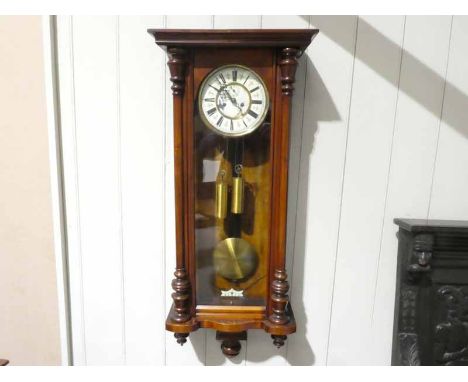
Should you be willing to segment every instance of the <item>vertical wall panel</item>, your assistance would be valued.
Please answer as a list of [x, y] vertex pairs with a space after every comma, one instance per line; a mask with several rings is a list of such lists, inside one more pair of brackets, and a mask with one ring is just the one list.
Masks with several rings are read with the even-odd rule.
[[[391, 364], [391, 355], [397, 246], [396, 235], [398, 228], [393, 222], [394, 217], [425, 218], [428, 209], [443, 97], [451, 23], [451, 17], [410, 16], [406, 21], [400, 82], [390, 171], [389, 176], [385, 217], [380, 248], [380, 254], [371, 328], [372, 332], [372, 358], [371, 363], [376, 365]], [[425, 105], [418, 102], [419, 98], [425, 99]]]
[[294, 365], [326, 364], [328, 333], [333, 285], [333, 273], [340, 204], [349, 105], [352, 80], [353, 60], [356, 32], [356, 17], [333, 17], [311, 16], [311, 26], [322, 30], [308, 50], [307, 59], [306, 90], [304, 104], [304, 116], [302, 129], [298, 178], [297, 213], [295, 226], [294, 249], [293, 283], [291, 293], [292, 304], [298, 325], [298, 332], [288, 339], [288, 362]]
[[[166, 316], [172, 304], [170, 281], [174, 278], [173, 274], [175, 269], [175, 224], [174, 169], [173, 132], [173, 109], [172, 92], [170, 89], [169, 70], [166, 68], [165, 95], [166, 120], [165, 127], [165, 156], [166, 160], [165, 177], [165, 198], [164, 202], [165, 210], [165, 248], [164, 252], [166, 261], [166, 282], [167, 286], [166, 301]], [[200, 330], [191, 333], [186, 344], [181, 348], [174, 338], [173, 333], [166, 332], [166, 365], [182, 365], [205, 364], [206, 344], [206, 334], [204, 330]], [[213, 16], [166, 16], [166, 28], [173, 28], [211, 29], [213, 24]], [[154, 49], [160, 49], [158, 46]]]
[[124, 266], [126, 357], [127, 364], [164, 364], [165, 350], [165, 336], [164, 330], [165, 314], [165, 297], [166, 289], [164, 265], [164, 216], [162, 212], [164, 203], [164, 139], [164, 135], [165, 55], [162, 49], [156, 48], [153, 37], [146, 33], [148, 27], [159, 28], [164, 27], [164, 19], [161, 15], [152, 17], [119, 17], [119, 81], [121, 140], [122, 223]]
[[117, 84], [117, 19], [113, 17], [75, 17], [73, 23], [76, 136], [77, 158], [78, 188], [80, 198], [80, 210], [83, 292], [87, 358], [87, 364], [121, 364], [125, 362], [122, 281], [121, 209], [120, 200], [120, 153]]
[[370, 342], [371, 335], [370, 328], [379, 250], [391, 149], [401, 57], [401, 46], [404, 30], [404, 17], [364, 17], [359, 20], [358, 29], [347, 149], [336, 269], [329, 344], [328, 363], [333, 365], [354, 364], [367, 364], [371, 353]]
[[236, 29], [249, 28], [251, 29], [260, 28], [261, 24], [261, 16], [258, 15], [244, 16], [217, 15], [213, 19], [214, 24], [214, 28], [223, 29]]
[[445, 93], [436, 164], [429, 217], [437, 219], [451, 219], [468, 220], [468, 91], [468, 77], [465, 72], [468, 65], [468, 52], [466, 48], [468, 43], [468, 16], [454, 16], [447, 74], [447, 81]]

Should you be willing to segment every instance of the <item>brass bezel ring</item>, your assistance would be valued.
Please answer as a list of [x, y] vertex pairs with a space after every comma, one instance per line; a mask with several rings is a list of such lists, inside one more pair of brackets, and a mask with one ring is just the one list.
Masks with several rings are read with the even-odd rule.
[[[216, 133], [226, 137], [239, 137], [247, 135], [254, 131], [263, 124], [269, 110], [270, 105], [268, 89], [265, 83], [261, 77], [257, 72], [250, 68], [246, 66], [237, 64], [227, 64], [214, 69], [208, 73], [202, 82], [198, 90], [198, 110], [200, 117], [203, 122], [205, 126]], [[248, 129], [240, 133], [233, 133], [225, 132], [221, 131], [210, 123], [205, 116], [203, 111], [201, 93], [209, 79], [215, 74], [227, 68], [233, 68], [235, 67], [240, 68], [248, 71], [254, 74], [258, 78], [259, 82], [263, 87], [265, 91], [265, 103], [266, 107], [257, 122]]]

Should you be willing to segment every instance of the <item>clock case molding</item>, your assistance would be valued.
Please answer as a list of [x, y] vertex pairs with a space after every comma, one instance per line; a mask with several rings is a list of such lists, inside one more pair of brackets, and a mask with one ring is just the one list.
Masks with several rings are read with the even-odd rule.
[[[190, 333], [200, 328], [217, 329], [217, 339], [223, 341], [221, 347], [226, 356], [236, 356], [240, 350], [240, 340], [246, 340], [247, 329], [262, 329], [271, 335], [274, 344], [278, 347], [282, 346], [288, 335], [296, 331], [296, 325], [288, 294], [289, 286], [285, 269], [287, 210], [289, 137], [290, 116], [296, 70], [299, 58], [319, 31], [314, 29], [274, 30], [193, 30], [149, 29], [157, 44], [166, 50], [173, 97], [176, 251], [176, 267], [172, 284], [174, 301], [166, 321], [166, 330], [173, 332], [178, 343], [183, 344]], [[200, 84], [201, 79], [195, 77], [195, 55], [203, 52], [204, 62], [213, 69], [221, 64], [240, 64], [251, 67], [256, 58], [267, 57], [272, 66], [273, 76], [270, 86], [271, 111], [271, 184], [270, 237], [267, 303], [265, 307], [235, 306], [196, 306], [195, 279], [194, 186], [193, 171], [194, 162], [193, 115], [194, 103], [198, 90], [193, 88], [195, 83]], [[225, 62], [229, 57], [235, 51], [235, 62]]]

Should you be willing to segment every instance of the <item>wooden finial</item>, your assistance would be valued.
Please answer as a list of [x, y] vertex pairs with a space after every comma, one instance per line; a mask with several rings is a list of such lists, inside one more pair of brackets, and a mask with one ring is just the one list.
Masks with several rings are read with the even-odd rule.
[[167, 52], [169, 57], [168, 65], [170, 72], [170, 79], [172, 83], [171, 88], [174, 96], [183, 96], [185, 88], [185, 76], [187, 63], [186, 56], [186, 50], [181, 48], [168, 48]]
[[171, 285], [174, 291], [172, 296], [174, 303], [174, 313], [171, 319], [176, 322], [187, 322], [190, 318], [190, 308], [189, 304], [190, 300], [190, 283], [188, 279], [187, 272], [182, 268], [178, 268], [174, 273], [175, 278], [173, 280]]
[[289, 320], [286, 314], [286, 305], [288, 304], [289, 300], [287, 293], [289, 289], [289, 285], [287, 281], [287, 275], [285, 270], [276, 269], [274, 273], [273, 279], [271, 287], [272, 292], [271, 296], [272, 304], [272, 313], [268, 319], [275, 324], [282, 325], [286, 324]]
[[301, 54], [301, 50], [294, 48], [285, 48], [280, 51], [279, 63], [281, 75], [280, 77], [282, 93], [287, 96], [292, 96], [294, 88], [293, 84], [295, 81], [295, 76], [296, 70], [298, 63], [297, 59]]

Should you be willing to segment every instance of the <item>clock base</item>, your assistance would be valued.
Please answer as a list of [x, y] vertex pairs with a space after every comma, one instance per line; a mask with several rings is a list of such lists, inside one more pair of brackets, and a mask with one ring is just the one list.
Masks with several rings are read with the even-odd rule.
[[227, 318], [221, 318], [219, 312], [207, 313], [190, 317], [186, 322], [176, 322], [172, 318], [175, 313], [175, 309], [173, 305], [166, 321], [166, 330], [173, 332], [176, 339], [179, 344], [183, 345], [190, 333], [201, 328], [217, 330], [216, 338], [222, 341], [221, 350], [226, 356], [231, 357], [238, 355], [241, 349], [241, 345], [239, 341], [247, 339], [247, 330], [252, 329], [262, 329], [270, 335], [273, 341], [273, 345], [279, 348], [284, 345], [287, 335], [294, 333], [296, 330], [296, 325], [294, 315], [289, 303], [286, 308], [285, 315], [287, 319], [287, 323], [281, 324], [272, 322], [265, 313], [260, 315], [253, 315], [249, 317], [247, 313], [237, 319]]

